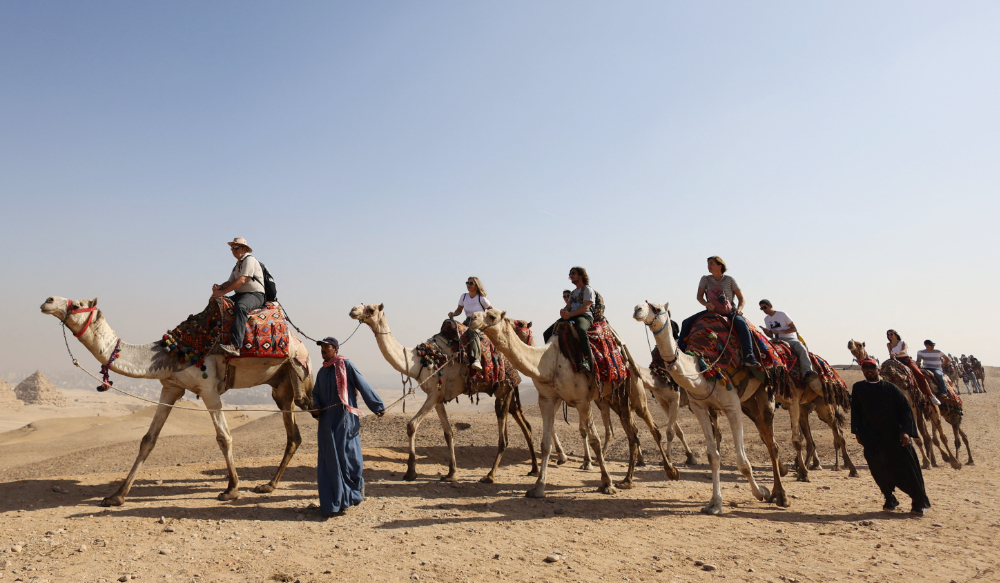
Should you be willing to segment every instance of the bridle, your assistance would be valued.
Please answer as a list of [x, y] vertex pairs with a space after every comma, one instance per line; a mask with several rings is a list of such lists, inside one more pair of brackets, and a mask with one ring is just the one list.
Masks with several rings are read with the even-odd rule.
[[73, 309], [73, 304], [72, 300], [67, 300], [67, 304], [66, 315], [62, 322], [63, 325], [68, 327], [67, 324], [69, 317], [74, 314], [81, 313], [89, 313], [89, 315], [84, 326], [80, 331], [73, 334], [75, 338], [78, 338], [84, 334], [90, 327], [93, 321], [95, 313], [97, 310], [96, 306], [85, 308], [81, 308]]
[[[655, 314], [655, 318], [663, 315], [667, 316], [663, 325], [658, 331], [654, 331], [652, 335], [656, 336], [663, 332], [666, 328], [671, 328], [669, 310], [665, 310]], [[672, 368], [679, 357], [679, 347], [675, 342], [675, 348], [672, 359], [669, 361], [665, 361], [666, 368]], [[647, 306], [653, 311], [653, 305], [646, 301]]]

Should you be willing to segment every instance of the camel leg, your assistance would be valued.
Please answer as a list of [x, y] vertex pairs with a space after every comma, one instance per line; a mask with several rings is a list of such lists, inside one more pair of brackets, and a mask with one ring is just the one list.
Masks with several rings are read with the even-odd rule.
[[[636, 412], [648, 427], [655, 444], [659, 448], [663, 461], [665, 472], [668, 478], [672, 480], [679, 480], [679, 472], [670, 461], [668, 448], [664, 448], [662, 441], [662, 435], [658, 427], [652, 417], [648, 407], [640, 402], [638, 410]], [[669, 426], [674, 423], [668, 420]]]
[[681, 443], [685, 453], [685, 464], [690, 466], [697, 465], [698, 461], [694, 451], [690, 448], [688, 443], [687, 443], [685, 434], [678, 422], [674, 421], [674, 433]]
[[960, 445], [960, 438], [964, 443], [966, 448], [968, 459], [965, 465], [975, 465], [971, 454], [971, 450], [967, 436], [961, 426], [961, 417], [958, 417], [957, 422], [952, 423], [950, 418], [948, 421], [952, 424], [953, 431], [955, 436], [955, 457], [958, 458]]
[[453, 432], [443, 403], [438, 403], [435, 407], [444, 431], [444, 435], [449, 452], [449, 471], [447, 475], [440, 478], [442, 481], [451, 482], [457, 482], [456, 472], [457, 470], [457, 461], [455, 453]]
[[[836, 413], [835, 405], [828, 405], [821, 402], [816, 409], [818, 417], [830, 427], [834, 435], [835, 451], [839, 449], [842, 453], [844, 460], [844, 464], [849, 471], [849, 477], [858, 477], [858, 473], [856, 468], [851, 459], [847, 449], [847, 443], [842, 431], [842, 424], [843, 416], [839, 420]], [[835, 466], [835, 469], [840, 469]]]
[[793, 387], [791, 397], [788, 404], [791, 423], [792, 441], [793, 446], [796, 452], [795, 466], [796, 468], [797, 480], [803, 482], [810, 482], [806, 465], [802, 455], [802, 444], [801, 426], [802, 422], [801, 415], [801, 391]]
[[723, 410], [729, 422], [734, 442], [734, 452], [736, 456], [737, 467], [740, 472], [748, 481], [752, 493], [757, 500], [763, 501], [770, 497], [770, 493], [767, 488], [757, 483], [753, 475], [752, 467], [745, 453], [745, 438], [743, 426], [743, 414], [741, 410], [734, 407]]
[[418, 428], [423, 419], [436, 405], [440, 394], [439, 390], [427, 393], [427, 397], [420, 409], [407, 424], [407, 432], [409, 443], [409, 455], [407, 465], [407, 471], [402, 478], [407, 481], [413, 481], [417, 478], [416, 467], [415, 436]]
[[708, 458], [713, 482], [713, 494], [708, 504], [701, 509], [702, 513], [714, 515], [723, 515], [720, 469], [720, 455], [715, 437], [715, 427], [708, 409], [693, 405], [691, 409], [702, 428], [705, 440], [706, 454]]
[[302, 440], [300, 432], [296, 422], [293, 410], [294, 400], [294, 393], [290, 384], [282, 383], [272, 389], [272, 396], [279, 409], [283, 411], [281, 415], [286, 432], [286, 445], [283, 457], [272, 479], [267, 484], [261, 484], [254, 488], [254, 493], [271, 493], [276, 489], [293, 456], [301, 444]]
[[613, 438], [613, 427], [611, 422], [610, 409], [610, 403], [606, 400], [602, 400], [600, 403], [600, 410], [605, 432], [604, 440], [602, 446], [602, 452], [606, 452], [610, 443]]
[[911, 404], [911, 409], [918, 431], [919, 436], [910, 436], [916, 445], [916, 449], [920, 453], [921, 461], [921, 467], [926, 470], [931, 468], [931, 456], [933, 456], [933, 452], [931, 448], [930, 441], [926, 427], [924, 413]]
[[121, 506], [131, 488], [137, 474], [143, 463], [155, 446], [157, 438], [171, 410], [170, 406], [183, 396], [185, 389], [179, 385], [166, 383], [161, 381], [163, 385], [158, 406], [151, 423], [140, 443], [139, 453], [130, 472], [113, 495], [103, 499], [102, 506]]
[[[510, 410], [513, 392], [508, 392], [502, 396], [498, 391], [495, 396], [495, 413], [497, 417], [498, 437], [497, 453], [493, 464], [488, 474], [479, 480], [482, 483], [494, 483], [495, 473], [499, 465], [507, 446], [507, 416]], [[529, 440], [529, 449], [533, 449]], [[534, 455], [532, 450], [532, 457], [534, 462]]]
[[590, 470], [593, 466], [593, 460], [591, 454], [591, 448], [588, 442], [588, 437], [585, 429], [580, 426], [580, 434], [583, 441], [584, 457], [583, 463], [581, 466], [581, 470]]
[[[513, 391], [513, 401], [510, 408], [510, 413], [522, 431], [528, 447], [531, 459], [532, 467], [531, 471], [526, 475], [530, 476], [538, 476], [538, 462], [534, 446], [531, 427], [523, 412], [516, 386]], [[561, 463], [565, 463], [565, 455], [562, 451], [561, 447], [557, 447], [557, 453], [563, 459]]]
[[[553, 433], [552, 437], [557, 456], [556, 457], [556, 465], [562, 465], [568, 461], [568, 458], [562, 445], [557, 432], [553, 429]], [[538, 476], [536, 471], [533, 475]]]
[[[810, 412], [804, 406], [800, 420], [800, 429], [806, 448], [806, 452], [804, 460], [809, 470], [822, 470], [823, 468], [817, 454], [817, 448], [815, 440], [811, 430], [809, 419]], [[837, 455], [836, 443], [835, 446], [835, 455], [834, 470], [839, 470], [839, 458]]]
[[950, 449], [949, 442], [943, 429], [941, 422], [941, 414], [931, 416], [931, 423], [934, 434], [933, 443], [940, 449], [943, 461], [950, 464], [953, 469], [961, 469], [962, 465], [958, 460], [956, 456], [952, 455]]
[[629, 448], [629, 459], [627, 472], [625, 478], [615, 485], [622, 489], [631, 489], [633, 486], [633, 480], [636, 464], [638, 445], [638, 441], [637, 437], [638, 429], [630, 409], [626, 406], [615, 407], [615, 412], [619, 415], [619, 419], [625, 432]]
[[205, 392], [201, 395], [206, 407], [209, 411], [216, 430], [217, 440], [226, 462], [229, 481], [226, 490], [218, 495], [219, 501], [227, 501], [239, 499], [239, 480], [232, 451], [232, 438], [222, 409], [222, 402], [220, 396], [214, 392], [210, 393]]
[[[744, 403], [743, 411], [754, 421], [761, 439], [767, 448], [771, 459], [774, 481], [773, 487], [769, 497], [765, 494], [768, 502], [773, 502], [782, 507], [788, 507], [789, 503], [781, 479], [781, 474], [778, 447], [774, 440], [773, 429], [773, 411], [765, 391], [758, 390], [756, 394], [746, 403]], [[762, 486], [761, 490], [766, 493], [767, 489]]]
[[606, 466], [603, 452], [598, 435], [597, 427], [592, 415], [591, 401], [582, 401], [576, 406], [579, 416], [581, 429], [585, 430], [601, 472], [601, 485], [598, 490], [601, 493], [612, 495], [617, 492], [613, 484]]
[[555, 411], [558, 399], [539, 394], [539, 406], [543, 421], [540, 471], [534, 487], [526, 492], [525, 496], [531, 498], [544, 498], [548, 465], [551, 453], [554, 428]]

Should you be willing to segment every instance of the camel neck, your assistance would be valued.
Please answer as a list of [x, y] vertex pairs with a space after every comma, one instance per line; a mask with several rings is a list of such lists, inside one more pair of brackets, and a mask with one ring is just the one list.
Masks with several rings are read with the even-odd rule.
[[157, 342], [141, 345], [135, 345], [124, 342], [118, 343], [119, 337], [105, 320], [102, 313], [98, 312], [95, 323], [78, 339], [102, 365], [107, 365], [115, 346], [119, 346], [119, 355], [111, 365], [110, 370], [115, 373], [134, 378], [145, 378], [154, 379], [167, 377], [175, 371], [176, 365]]
[[552, 372], [542, 365], [543, 357], [548, 349], [558, 350], [554, 343], [549, 343], [542, 347], [531, 346], [522, 341], [517, 337], [512, 325], [509, 321], [504, 321], [497, 325], [488, 327], [483, 331], [500, 352], [505, 356], [517, 370], [536, 381], [547, 382], [551, 381]]
[[396, 340], [390, 330], [383, 314], [376, 322], [367, 322], [375, 336], [377, 344], [384, 357], [394, 369], [405, 375], [416, 378], [420, 372], [420, 362], [412, 350], [405, 347]]

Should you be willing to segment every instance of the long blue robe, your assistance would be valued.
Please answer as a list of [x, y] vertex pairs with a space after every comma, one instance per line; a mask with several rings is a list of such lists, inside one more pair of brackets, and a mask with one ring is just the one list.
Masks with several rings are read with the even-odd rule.
[[[319, 412], [317, 479], [321, 513], [325, 515], [359, 504], [363, 499], [362, 491], [364, 483], [362, 475], [363, 463], [359, 431], [360, 427], [359, 418], [342, 406], [337, 387], [337, 381], [334, 366], [319, 369], [313, 393], [314, 409], [325, 409]], [[357, 408], [357, 394], [359, 391], [367, 406], [374, 414], [385, 409], [384, 403], [349, 360], [346, 364], [346, 375], [348, 383], [348, 399], [351, 406]]]

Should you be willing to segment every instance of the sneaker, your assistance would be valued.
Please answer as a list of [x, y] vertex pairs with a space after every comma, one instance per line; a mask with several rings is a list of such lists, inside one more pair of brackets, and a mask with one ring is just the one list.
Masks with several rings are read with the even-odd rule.
[[927, 509], [923, 508], [913, 507], [910, 512], [911, 515], [922, 517], [925, 515]]
[[230, 356], [238, 357], [240, 354], [238, 347], [230, 344], [221, 344], [219, 347], [221, 351]]
[[483, 368], [480, 361], [476, 360], [471, 365], [472, 368], [481, 371], [483, 370]]
[[815, 371], [811, 370], [804, 375], [804, 382], [808, 384], [808, 383], [812, 382], [812, 380], [817, 378], [820, 376]]
[[592, 372], [592, 367], [590, 362], [588, 358], [584, 358], [581, 363], [580, 368], [584, 370], [589, 373]]
[[940, 405], [942, 404], [940, 400], [935, 396], [932, 396], [933, 401], [935, 404], [936, 405]]

